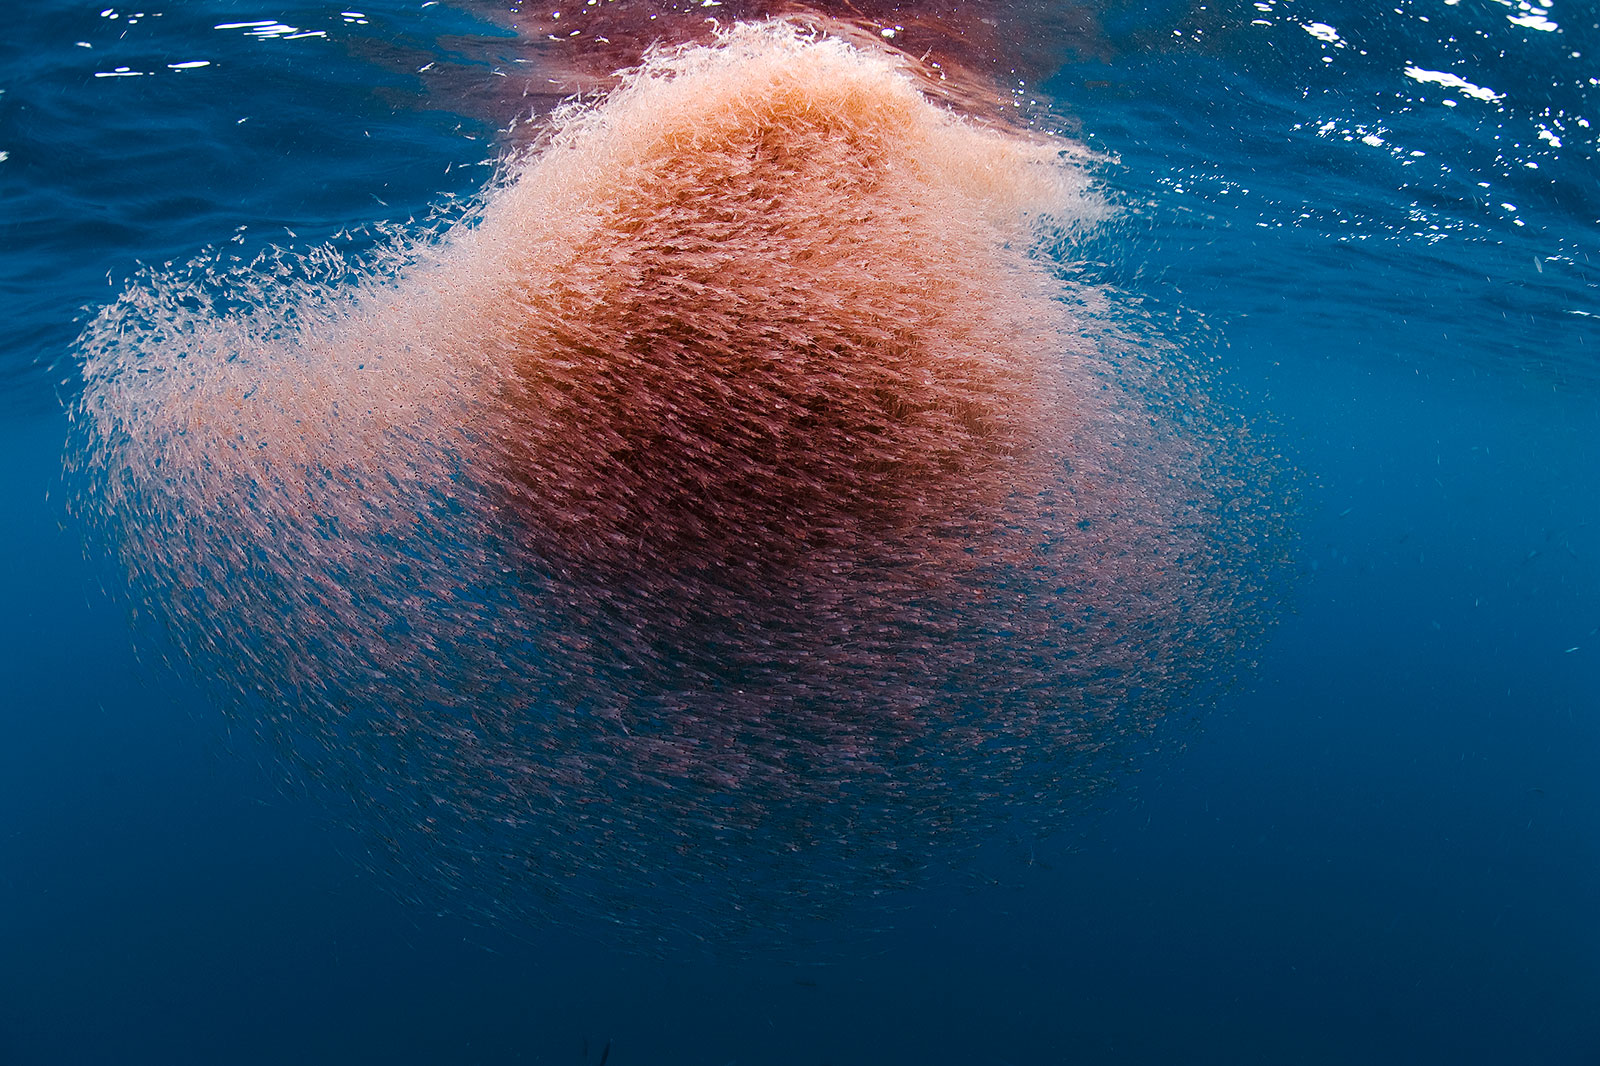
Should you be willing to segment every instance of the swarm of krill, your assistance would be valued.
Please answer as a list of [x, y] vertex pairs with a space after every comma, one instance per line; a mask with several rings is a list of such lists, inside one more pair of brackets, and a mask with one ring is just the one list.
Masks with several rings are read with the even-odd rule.
[[139, 280], [83, 336], [86, 384], [70, 453], [83, 518], [120, 552], [135, 590], [184, 656], [214, 679], [227, 709], [279, 741], [297, 778], [334, 782], [400, 865], [452, 890], [459, 905], [506, 919], [591, 910], [625, 924], [708, 934], [752, 922], [766, 929], [902, 882], [929, 860], [954, 857], [1001, 821], [1049, 828], [1085, 800], [1169, 708], [1220, 677], [1258, 625], [1269, 476], [1167, 348], [1116, 321], [1100, 296], [1058, 279], [1036, 242], [1093, 223], [1102, 213], [1068, 144], [967, 123], [924, 98], [894, 59], [784, 23], [737, 25], [712, 45], [655, 51], [606, 98], [558, 111], [538, 147], [459, 223], [352, 267], [327, 249], [221, 275], [204, 267]]

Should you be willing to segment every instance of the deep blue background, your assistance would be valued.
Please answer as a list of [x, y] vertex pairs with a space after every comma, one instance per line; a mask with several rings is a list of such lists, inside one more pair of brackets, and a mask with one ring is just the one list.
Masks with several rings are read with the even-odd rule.
[[[138, 664], [111, 568], [86, 562], [58, 483], [80, 308], [113, 298], [133, 270], [233, 238], [311, 243], [352, 224], [409, 217], [485, 181], [506, 110], [494, 31], [447, 7], [385, 2], [357, 25], [332, 6], [179, 5], [157, 17], [49, 0], [9, 19], [0, 59], [0, 414], [0, 879], [0, 1063], [585, 1062], [612, 1038], [610, 1064], [1600, 1062], [1600, 397], [1594, 129], [1600, 37], [1580, 4], [1556, 0], [1553, 33], [1515, 26], [1495, 0], [1376, 6], [1351, 3], [1105, 5], [1099, 53], [1072, 55], [1049, 89], [1082, 135], [1120, 161], [1104, 170], [1124, 216], [1080, 250], [1090, 271], [1217, 350], [1247, 413], [1270, 416], [1300, 488], [1296, 585], [1252, 679], [1198, 726], [1176, 726], [1074, 837], [995, 859], [1000, 884], [957, 871], [911, 894], [883, 934], [812, 957], [640, 959], [608, 945], [601, 929], [484, 929], [395, 899], [362, 873], [359, 837], [330, 812], [281, 793], [273, 756], [224, 724], [184, 674]], [[1406, 65], [1450, 71], [1505, 95], [1489, 104], [1405, 78]], [[258, 40], [213, 25], [267, 18], [329, 33], [328, 39]], [[1346, 48], [1317, 40], [1308, 22], [1335, 26]], [[94, 79], [124, 64], [150, 76]], [[433, 59], [440, 82], [411, 73]]]

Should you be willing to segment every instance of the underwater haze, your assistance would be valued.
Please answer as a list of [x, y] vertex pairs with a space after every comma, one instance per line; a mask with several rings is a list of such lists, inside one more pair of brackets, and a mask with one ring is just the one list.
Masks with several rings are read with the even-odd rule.
[[0, 693], [0, 1064], [358, 1062], [834, 1066], [856, 1063], [1600, 1062], [1600, 276], [1600, 15], [1571, 0], [1270, 0], [789, 10], [750, 5], [432, 3], [264, 8], [227, 0], [131, 10], [42, 0], [12, 14], [0, 50], [0, 422], [5, 441]]

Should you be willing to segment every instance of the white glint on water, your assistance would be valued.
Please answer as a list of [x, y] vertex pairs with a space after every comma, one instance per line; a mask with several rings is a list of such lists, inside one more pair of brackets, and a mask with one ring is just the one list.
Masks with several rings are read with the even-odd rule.
[[[244, 31], [245, 35], [260, 39], [293, 40], [309, 38], [326, 38], [327, 30], [305, 30], [293, 25], [275, 20], [254, 20], [216, 24], [213, 28], [217, 30], [237, 30]], [[345, 23], [350, 24], [356, 21], [346, 16]]]
[[1448, 72], [1430, 70], [1409, 64], [1404, 71], [1405, 75], [1418, 82], [1438, 84], [1447, 88], [1458, 90], [1465, 95], [1487, 102], [1497, 102], [1505, 98], [1494, 90], [1480, 86]]
[[1508, 16], [1508, 21], [1514, 25], [1546, 32], [1553, 32], [1559, 29], [1558, 24], [1539, 14], [1529, 14], [1520, 16]]
[[1302, 28], [1312, 36], [1325, 43], [1332, 44], [1338, 47], [1347, 47], [1345, 43], [1336, 29], [1328, 24], [1317, 22], [1302, 24]]

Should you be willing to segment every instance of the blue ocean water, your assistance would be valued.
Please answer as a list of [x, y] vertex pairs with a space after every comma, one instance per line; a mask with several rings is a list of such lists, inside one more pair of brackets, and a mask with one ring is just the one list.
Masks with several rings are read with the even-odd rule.
[[139, 661], [114, 565], [91, 557], [63, 504], [64, 409], [81, 389], [72, 343], [93, 309], [116, 298], [141, 264], [187, 261], [205, 247], [301, 246], [414, 218], [483, 186], [522, 107], [511, 40], [487, 19], [445, 4], [265, 8], [230, 2], [141, 11], [48, 2], [11, 17], [0, 56], [0, 298], [9, 329], [0, 360], [6, 518], [0, 714], [11, 738], [0, 756], [0, 1062], [599, 1062], [617, 1063], [1596, 1062], [1600, 1054], [1600, 491], [1600, 372], [1595, 331], [1597, 19], [1577, 3], [1430, 0], [1386, 6], [1304, 1], [1093, 5], [1044, 89], [1061, 124], [1111, 159], [1098, 172], [1121, 213], [1073, 251], [1086, 273], [1213, 358], [1244, 414], [1270, 424], [1296, 492], [1294, 575], [1256, 664], [1199, 722], [1172, 722], [1072, 830], [906, 888], [869, 934], [850, 922], [845, 944], [731, 955], [707, 948], [644, 957], [597, 923], [506, 927], [467, 921], [370, 875], [363, 835], [318, 801], [278, 786], [288, 770], [249, 730], [223, 718], [185, 670]]

